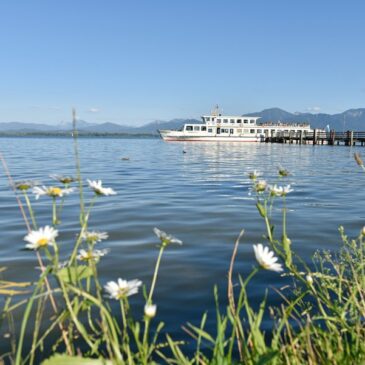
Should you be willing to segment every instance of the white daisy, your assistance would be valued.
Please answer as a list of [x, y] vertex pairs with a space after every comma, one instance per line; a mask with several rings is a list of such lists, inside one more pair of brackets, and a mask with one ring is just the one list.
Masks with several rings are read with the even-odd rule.
[[41, 228], [35, 231], [32, 231], [24, 237], [25, 242], [26, 241], [30, 243], [26, 244], [26, 248], [36, 250], [40, 248], [45, 247], [49, 245], [53, 245], [53, 243], [55, 239], [58, 235], [58, 231], [53, 228], [49, 226], [45, 226], [44, 228]]
[[110, 298], [114, 299], [119, 300], [131, 295], [138, 293], [138, 288], [142, 285], [141, 281], [136, 279], [134, 280], [129, 281], [119, 278], [117, 282], [113, 281], [108, 282], [104, 287], [104, 288], [109, 295]]
[[270, 195], [275, 196], [282, 196], [283, 190], [283, 188], [282, 187], [278, 187], [275, 183], [275, 185], [268, 185], [267, 190], [269, 191]]
[[155, 227], [153, 230], [154, 232], [161, 241], [162, 245], [166, 246], [171, 243], [176, 243], [182, 245], [183, 243], [182, 241], [171, 235], [169, 235], [165, 232]]
[[92, 181], [88, 179], [87, 181], [89, 185], [90, 188], [98, 195], [106, 195], [104, 196], [112, 195], [116, 195], [116, 192], [111, 188], [106, 188], [102, 187], [102, 181], [100, 180], [96, 181]]
[[257, 180], [259, 181], [255, 182], [254, 186], [254, 190], [259, 193], [264, 192], [266, 190], [267, 186], [267, 182], [264, 180]]
[[144, 313], [146, 317], [151, 318], [155, 317], [157, 309], [157, 306], [153, 304], [146, 304], [144, 308]]
[[43, 195], [47, 195], [54, 198], [57, 197], [61, 197], [64, 195], [69, 194], [75, 190], [72, 188], [67, 188], [63, 189], [58, 187], [54, 187], [52, 186], [48, 187], [44, 186], [40, 187], [36, 186], [32, 190], [36, 197], [36, 199], [40, 199], [38, 198]]
[[81, 236], [83, 240], [84, 240], [89, 243], [97, 243], [102, 241], [103, 240], [108, 239], [108, 235], [107, 232], [91, 231], [84, 231]]
[[110, 251], [106, 249], [102, 250], [99, 250], [87, 251], [83, 249], [82, 248], [79, 252], [79, 255], [77, 255], [77, 259], [81, 261], [91, 261], [89, 260], [97, 261], [101, 258], [100, 257], [104, 256]]
[[58, 181], [63, 184], [67, 185], [77, 180], [75, 178], [71, 176], [59, 175], [50, 175], [51, 178], [57, 181]]
[[261, 243], [258, 244], [253, 246], [254, 251], [256, 259], [260, 266], [264, 269], [279, 272], [283, 271], [282, 265], [278, 263], [277, 262], [278, 258], [274, 256], [274, 252], [270, 251], [268, 247], [264, 247]]
[[285, 196], [289, 193], [293, 191], [293, 189], [291, 189], [291, 185], [290, 184], [286, 186], [277, 186], [276, 184], [274, 185], [269, 185], [267, 189], [272, 196], [276, 196], [280, 197], [281, 196]]
[[290, 184], [288, 185], [283, 187], [283, 194], [284, 196], [293, 191], [295, 190], [293, 189], [291, 189], [291, 185]]
[[19, 190], [24, 191], [29, 190], [27, 189], [33, 188], [36, 184], [37, 186], [37, 182], [29, 180], [24, 180], [22, 181], [18, 181], [14, 182], [14, 187]]
[[250, 172], [249, 171], [248, 176], [251, 180], [255, 180], [262, 175], [261, 173], [256, 170], [252, 171], [254, 172]]

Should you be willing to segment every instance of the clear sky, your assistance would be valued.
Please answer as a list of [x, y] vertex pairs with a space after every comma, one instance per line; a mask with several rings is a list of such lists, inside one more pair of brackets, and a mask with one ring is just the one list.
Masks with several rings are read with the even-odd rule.
[[110, 121], [123, 124], [138, 125], [157, 119], [164, 120], [180, 117], [192, 118], [208, 113], [217, 102], [227, 114], [239, 114], [258, 111], [266, 108], [279, 107], [292, 112], [301, 111], [336, 113], [351, 108], [365, 107], [365, 0], [254, 0], [129, 0], [0, 0], [0, 122], [14, 121], [52, 123], [71, 120], [71, 107], [76, 106], [79, 118], [92, 122]]

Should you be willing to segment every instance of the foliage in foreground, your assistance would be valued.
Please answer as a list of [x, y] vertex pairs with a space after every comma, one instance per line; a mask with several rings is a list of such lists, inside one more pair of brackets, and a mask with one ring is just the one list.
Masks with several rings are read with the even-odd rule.
[[[355, 239], [348, 238], [340, 227], [342, 247], [337, 253], [317, 252], [310, 267], [296, 255], [286, 229], [286, 196], [293, 191], [290, 186], [270, 185], [255, 172], [250, 174], [258, 212], [264, 222], [266, 246], [259, 244], [254, 245], [254, 252], [258, 264], [248, 276], [235, 275], [234, 264], [243, 231], [235, 243], [228, 273], [228, 305], [224, 310], [219, 304], [216, 289], [216, 330], [212, 333], [206, 330], [207, 314], [203, 315], [200, 325], [187, 324], [184, 329], [189, 340], [195, 339], [196, 346], [194, 354], [187, 353], [183, 342], [178, 342], [162, 331], [164, 323], [156, 323], [156, 307], [153, 296], [163, 252], [172, 244], [182, 244], [180, 240], [155, 228], [155, 232], [160, 241], [160, 248], [150, 286], [144, 288], [145, 305], [143, 321], [135, 319], [128, 297], [137, 293], [142, 283], [138, 280], [119, 279], [102, 285], [98, 273], [98, 263], [108, 251], [95, 248], [108, 237], [105, 232], [91, 231], [88, 222], [96, 200], [115, 194], [114, 190], [103, 187], [101, 181], [87, 181], [93, 195], [86, 209], [80, 170], [77, 166], [77, 178], [54, 176], [60, 183], [56, 186], [35, 186], [29, 181], [14, 183], [14, 188], [23, 195], [29, 218], [28, 233], [25, 237], [26, 247], [34, 252], [41, 271], [39, 279], [36, 283], [13, 283], [0, 280], [0, 291], [5, 303], [1, 313], [0, 323], [10, 336], [9, 352], [2, 355], [3, 361], [16, 364], [33, 364], [43, 360], [43, 365], [72, 364], [149, 364], [156, 363], [179, 364], [328, 364], [353, 364], [365, 362], [365, 321], [364, 228]], [[80, 228], [70, 252], [62, 252], [57, 228], [65, 197], [76, 190], [72, 183], [77, 184], [80, 195]], [[258, 308], [250, 303], [248, 284], [253, 285], [261, 270], [270, 270], [288, 285], [281, 289], [274, 289], [282, 299], [277, 307], [268, 307], [266, 294]], [[49, 198], [52, 203], [52, 218], [47, 226], [39, 228], [28, 194], [31, 188], [38, 198]], [[263, 318], [271, 317], [272, 329], [266, 334], [262, 328]], [[22, 311], [22, 321], [18, 330], [12, 318], [15, 311]], [[274, 204], [281, 204], [281, 220], [275, 213]], [[280, 168], [278, 180], [287, 178], [288, 172]], [[52, 352], [53, 356], [45, 360], [43, 354]], [[111, 303], [118, 303], [118, 314]], [[51, 318], [46, 317], [47, 310], [53, 313]], [[355, 160], [361, 165], [360, 156]], [[16, 301], [17, 294], [23, 295]], [[275, 218], [276, 228], [272, 223]]]

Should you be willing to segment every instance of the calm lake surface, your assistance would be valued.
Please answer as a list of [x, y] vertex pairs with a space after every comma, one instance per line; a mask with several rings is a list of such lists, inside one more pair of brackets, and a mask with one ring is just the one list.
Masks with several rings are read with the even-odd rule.
[[[316, 249], [338, 249], [340, 240], [337, 228], [343, 224], [348, 235], [357, 235], [365, 221], [365, 176], [353, 160], [353, 153], [364, 149], [340, 146], [282, 145], [238, 143], [166, 143], [158, 139], [80, 138], [79, 143], [82, 175], [84, 179], [101, 179], [106, 187], [112, 187], [119, 195], [99, 198], [92, 213], [89, 228], [109, 232], [109, 239], [100, 244], [98, 248], [110, 248], [111, 252], [100, 261], [101, 283], [121, 277], [128, 279], [140, 278], [149, 288], [158, 251], [158, 240], [152, 229], [157, 227], [176, 236], [185, 243], [181, 246], [170, 246], [163, 257], [154, 300], [158, 307], [158, 318], [166, 323], [166, 330], [178, 338], [184, 337], [181, 326], [188, 322], [197, 324], [206, 309], [210, 313], [208, 325], [214, 328], [214, 310], [213, 287], [219, 285], [222, 306], [226, 303], [227, 272], [234, 242], [241, 229], [245, 229], [245, 234], [239, 249], [236, 265], [236, 273], [246, 276], [255, 264], [252, 244], [263, 242], [264, 225], [255, 207], [255, 197], [249, 195], [250, 182], [246, 173], [255, 169], [262, 171], [268, 181], [277, 182], [277, 169], [280, 164], [293, 174], [285, 181], [292, 183], [294, 190], [287, 198], [288, 211], [288, 235], [292, 240], [294, 249], [308, 262]], [[14, 180], [35, 179], [47, 185], [51, 184], [50, 174], [75, 174], [72, 138], [0, 138], [0, 150], [5, 157]], [[23, 250], [26, 230], [14, 196], [3, 172], [1, 176], [0, 251], [0, 266], [7, 266], [5, 278], [16, 281], [36, 279], [39, 273], [34, 253]], [[67, 252], [78, 229], [78, 193], [67, 196], [59, 227], [61, 250]], [[253, 302], [260, 301], [267, 287], [280, 286], [283, 281], [279, 274], [261, 271], [255, 278], [250, 288], [250, 296]], [[49, 197], [42, 197], [37, 201], [31, 196], [39, 225], [50, 224], [51, 204]], [[136, 305], [135, 316], [142, 316], [143, 298], [140, 294], [131, 299]], [[86, 202], [90, 201], [92, 194], [85, 188]], [[0, 351], [8, 345], [1, 338]], [[280, 213], [278, 204], [275, 212]], [[130, 157], [126, 162], [122, 157]]]

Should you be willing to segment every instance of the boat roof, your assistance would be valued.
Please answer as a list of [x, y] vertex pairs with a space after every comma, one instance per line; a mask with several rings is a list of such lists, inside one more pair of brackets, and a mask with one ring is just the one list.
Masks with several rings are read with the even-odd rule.
[[207, 117], [224, 118], [231, 118], [235, 119], [239, 118], [239, 119], [243, 118], [252, 119], [258, 119], [262, 117], [254, 116], [238, 115], [215, 115], [209, 114], [211, 115], [203, 115], [202, 117], [206, 118]]

